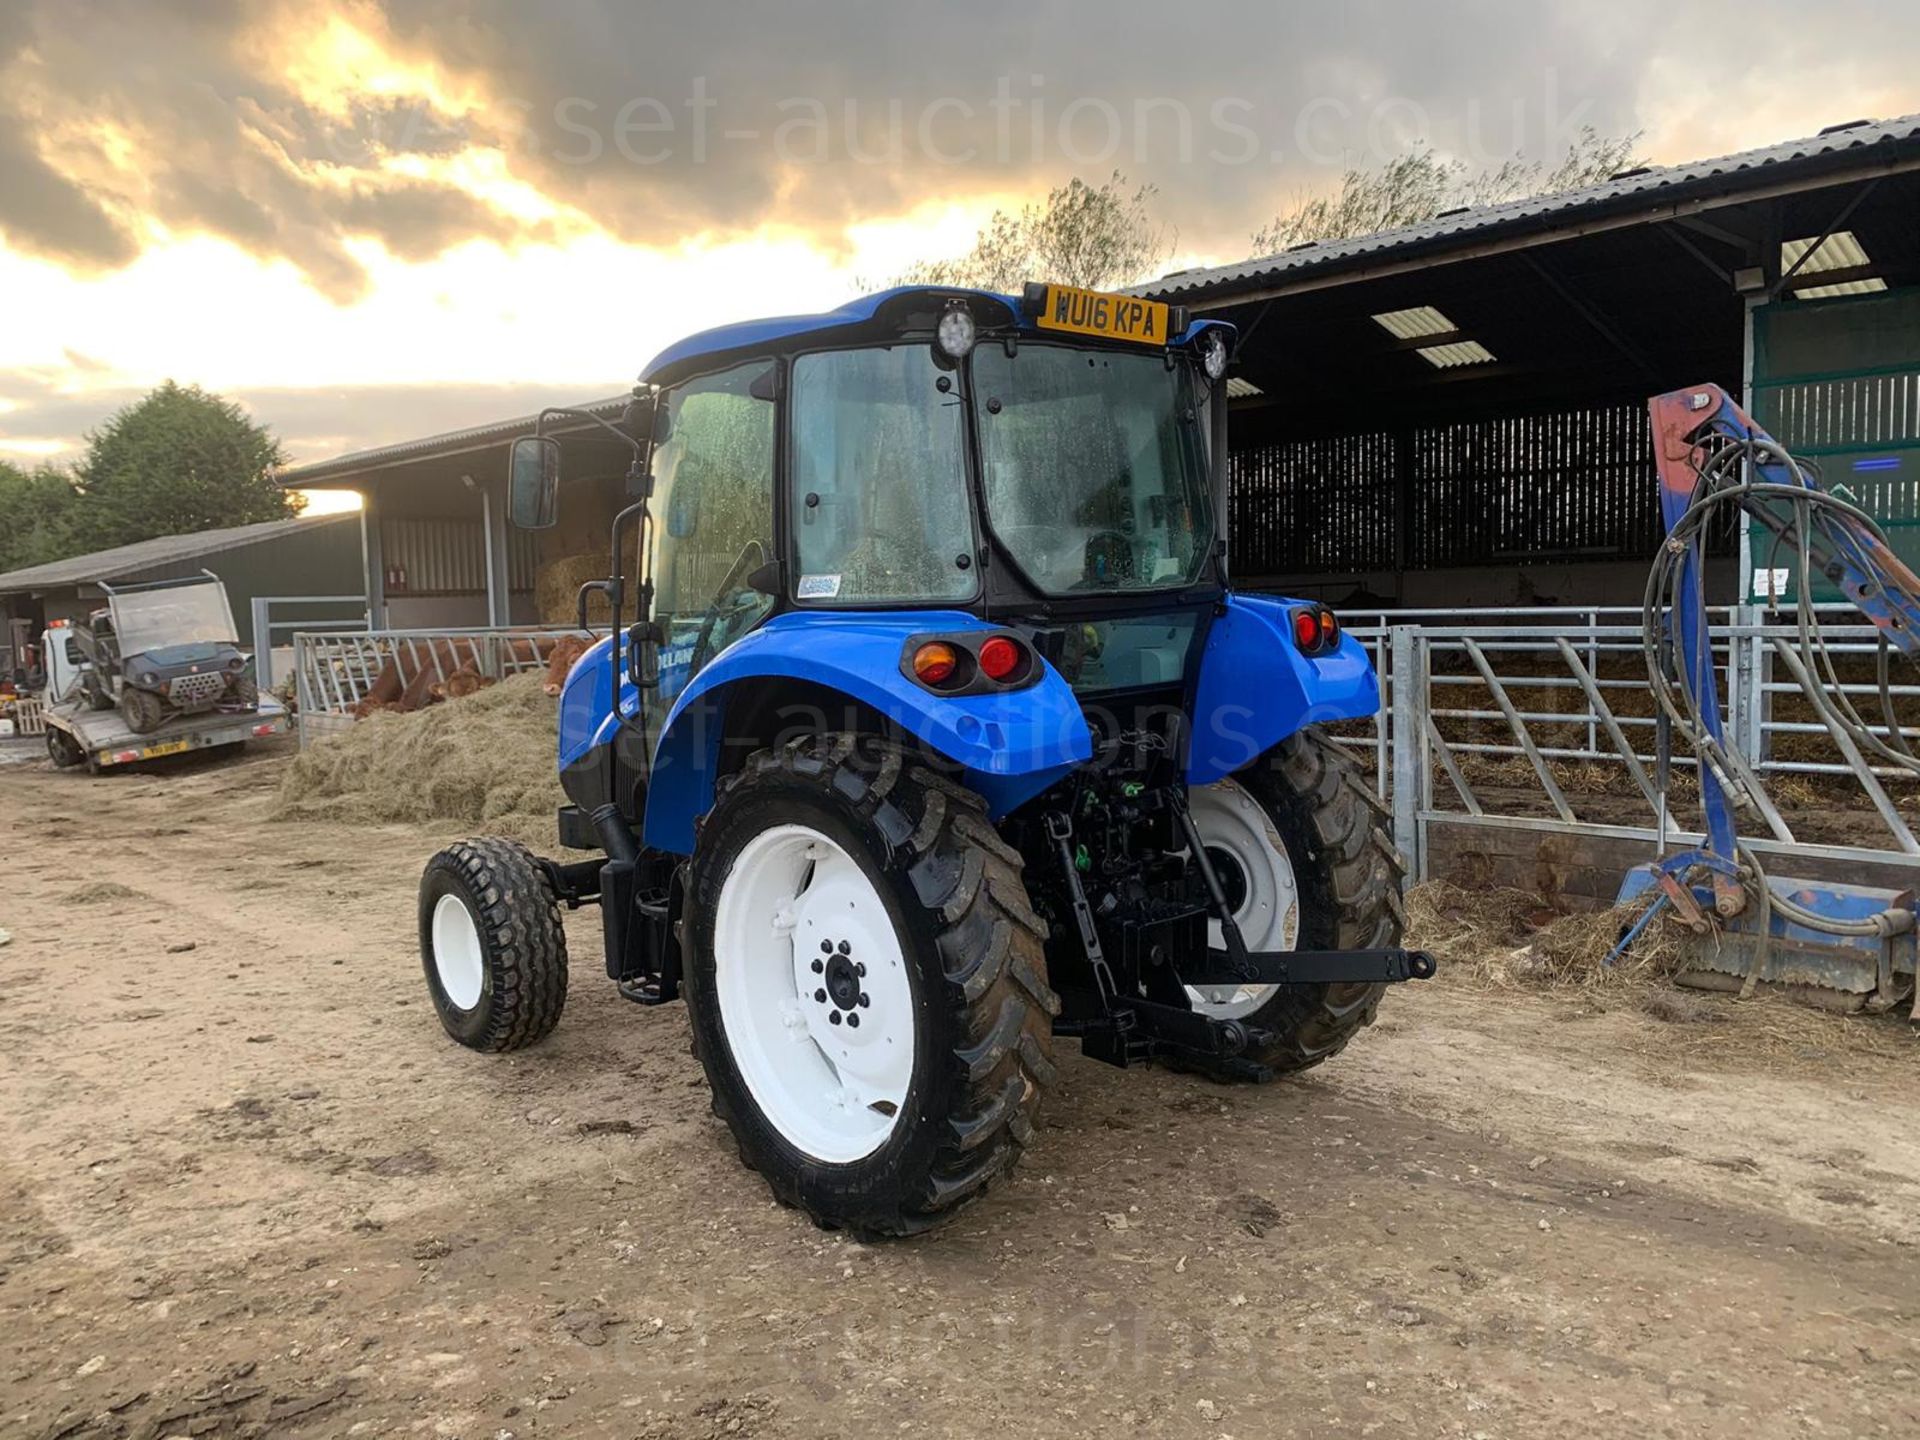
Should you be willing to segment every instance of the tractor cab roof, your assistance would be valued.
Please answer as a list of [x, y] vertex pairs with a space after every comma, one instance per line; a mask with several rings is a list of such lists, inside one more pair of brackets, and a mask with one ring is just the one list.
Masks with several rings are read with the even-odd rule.
[[[1045, 297], [1030, 285], [1027, 298], [962, 287], [904, 286], [869, 294], [825, 313], [766, 318], [734, 323], [699, 332], [668, 346], [645, 367], [639, 379], [645, 384], [670, 385], [728, 362], [923, 330], [930, 332], [949, 302], [964, 301], [982, 330], [1011, 328], [1030, 333], [1043, 333], [1038, 314]], [[1221, 321], [1189, 320], [1183, 306], [1168, 310], [1169, 327], [1177, 331], [1166, 344], [1182, 347], [1210, 328], [1233, 329]], [[1155, 303], [1117, 295], [1102, 297], [1121, 304], [1144, 305]], [[1085, 334], [1065, 337], [1105, 343]]]

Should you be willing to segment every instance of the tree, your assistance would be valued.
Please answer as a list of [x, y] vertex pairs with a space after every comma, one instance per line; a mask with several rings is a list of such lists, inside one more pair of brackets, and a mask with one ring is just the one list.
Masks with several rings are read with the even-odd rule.
[[86, 450], [74, 473], [79, 492], [71, 529], [74, 552], [114, 546], [163, 535], [185, 533], [285, 518], [298, 514], [304, 501], [275, 483], [272, 472], [285, 458], [277, 439], [234, 404], [193, 384], [183, 387], [169, 380], [88, 434]]
[[1634, 154], [1641, 132], [1622, 137], [1602, 137], [1591, 126], [1584, 128], [1552, 170], [1518, 155], [1493, 168], [1475, 171], [1460, 161], [1444, 159], [1425, 145], [1372, 170], [1349, 169], [1334, 194], [1300, 200], [1252, 237], [1253, 254], [1265, 256], [1308, 242], [1354, 238], [1430, 220], [1443, 211], [1459, 206], [1483, 206], [1528, 196], [1556, 194], [1590, 185], [1647, 162]]
[[1133, 188], [1117, 169], [1105, 182], [1096, 187], [1077, 177], [1051, 191], [1044, 202], [1026, 205], [1015, 215], [997, 209], [977, 236], [972, 250], [957, 258], [919, 262], [893, 280], [892, 284], [950, 285], [1016, 293], [1025, 281], [1042, 279], [1088, 288], [1112, 288], [1147, 278], [1173, 253], [1170, 233], [1151, 218], [1149, 203], [1157, 192], [1150, 184]]
[[31, 471], [0, 460], [0, 573], [76, 553], [69, 533], [78, 496], [69, 477], [53, 466], [45, 463]]

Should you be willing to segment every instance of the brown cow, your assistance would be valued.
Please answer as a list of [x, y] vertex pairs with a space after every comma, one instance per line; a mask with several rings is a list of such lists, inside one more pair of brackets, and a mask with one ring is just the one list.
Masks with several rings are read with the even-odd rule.
[[547, 668], [543, 688], [546, 695], [556, 698], [561, 693], [570, 670], [595, 642], [591, 637], [579, 634], [569, 634], [557, 638], [547, 658]]
[[547, 667], [543, 687], [548, 696], [558, 695], [570, 668], [593, 642], [591, 637], [575, 634], [548, 635], [507, 632], [491, 638], [438, 639], [401, 647], [391, 653], [363, 698], [348, 709], [357, 718], [383, 710], [409, 713], [445, 699], [466, 695], [495, 682], [481, 673], [480, 662], [490, 649], [522, 668], [541, 663]]
[[438, 676], [457, 670], [466, 657], [457, 652], [455, 642], [441, 639], [399, 648], [392, 652], [362, 699], [349, 708], [356, 719], [383, 709], [407, 713], [423, 708], [433, 701], [432, 688]]
[[430, 697], [433, 702], [463, 698], [498, 683], [493, 677], [483, 675], [469, 663], [456, 670], [442, 682], [435, 682], [430, 688]]

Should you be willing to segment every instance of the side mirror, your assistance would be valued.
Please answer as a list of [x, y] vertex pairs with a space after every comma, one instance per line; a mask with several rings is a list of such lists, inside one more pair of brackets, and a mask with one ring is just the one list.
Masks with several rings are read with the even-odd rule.
[[557, 439], [541, 436], [522, 436], [511, 444], [508, 505], [510, 523], [521, 529], [551, 528], [557, 521], [561, 447]]

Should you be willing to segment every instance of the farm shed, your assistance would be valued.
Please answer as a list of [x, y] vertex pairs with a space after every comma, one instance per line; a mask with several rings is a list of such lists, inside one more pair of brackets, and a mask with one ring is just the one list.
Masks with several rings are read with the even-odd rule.
[[[351, 489], [361, 496], [359, 519], [364, 585], [374, 630], [408, 630], [506, 626], [571, 619], [578, 583], [605, 573], [608, 523], [620, 505], [629, 450], [581, 426], [561, 427], [569, 495], [556, 528], [532, 534], [507, 524], [505, 497], [508, 449], [515, 438], [533, 433], [536, 416], [529, 415], [314, 462], [282, 472], [285, 487]], [[584, 406], [603, 419], [618, 419], [626, 403], [625, 396]]]
[[274, 622], [359, 616], [362, 567], [360, 534], [353, 514], [288, 519], [156, 538], [0, 574], [0, 646], [11, 650], [4, 663], [15, 664], [22, 639], [33, 640], [48, 623], [60, 619], [80, 620], [104, 601], [97, 582], [161, 580], [213, 570], [226, 585], [242, 648], [254, 649], [253, 601], [335, 597], [328, 606], [275, 609]]
[[[1239, 325], [1230, 430], [1235, 475], [1232, 556], [1240, 582], [1368, 608], [1639, 604], [1646, 562], [1661, 537], [1644, 401], [1654, 393], [1711, 380], [1741, 397], [1785, 445], [1812, 457], [1887, 523], [1910, 560], [1920, 552], [1920, 276], [1920, 116], [1834, 126], [1817, 136], [1714, 160], [1639, 170], [1575, 192], [1447, 213], [1425, 224], [1160, 279], [1141, 291]], [[1750, 592], [1742, 536], [1725, 533], [1709, 580], [1719, 602]]]

